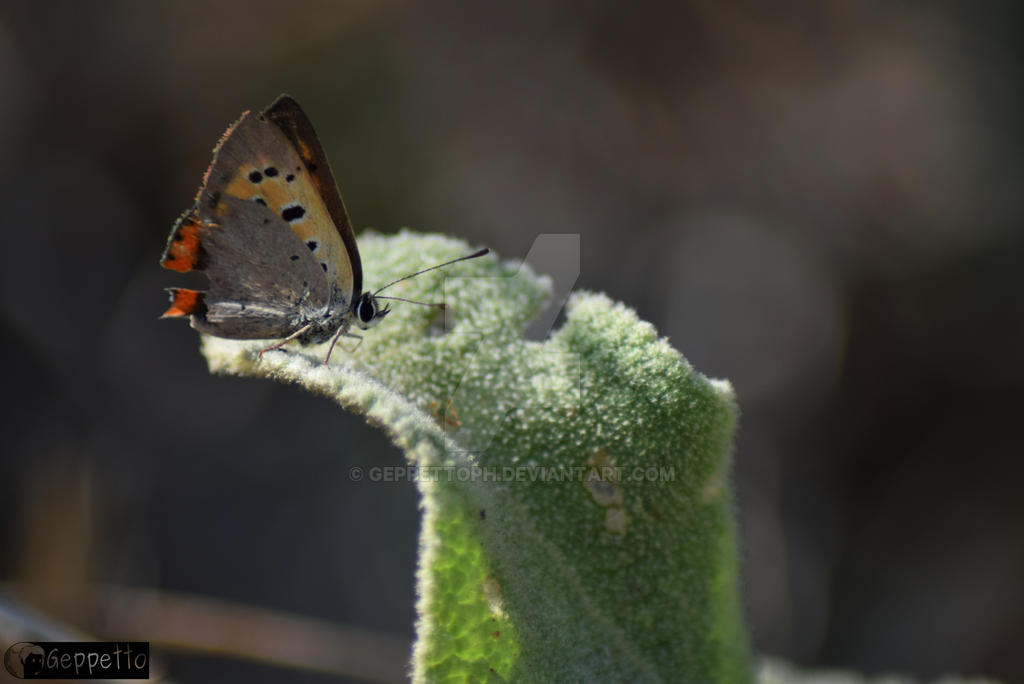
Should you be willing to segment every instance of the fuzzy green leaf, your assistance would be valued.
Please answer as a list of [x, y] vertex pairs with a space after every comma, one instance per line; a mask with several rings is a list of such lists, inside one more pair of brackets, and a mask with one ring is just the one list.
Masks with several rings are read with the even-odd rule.
[[[603, 295], [580, 293], [570, 299], [565, 323], [544, 342], [523, 341], [522, 330], [549, 298], [549, 281], [491, 255], [402, 282], [387, 294], [431, 302], [442, 296], [453, 308], [447, 327], [439, 311], [398, 303], [380, 326], [368, 332], [356, 353], [336, 350], [329, 368], [322, 365], [324, 347], [290, 347], [255, 358], [263, 343], [204, 338], [203, 349], [212, 370], [296, 382], [326, 395], [384, 427], [417, 467], [424, 511], [418, 576], [419, 620], [412, 675], [418, 681], [750, 681], [750, 663], [736, 595], [736, 549], [729, 474], [735, 408], [730, 385], [702, 377], [649, 325]], [[392, 238], [365, 233], [358, 244], [373, 285], [468, 252], [466, 244], [441, 237], [403, 233]]]

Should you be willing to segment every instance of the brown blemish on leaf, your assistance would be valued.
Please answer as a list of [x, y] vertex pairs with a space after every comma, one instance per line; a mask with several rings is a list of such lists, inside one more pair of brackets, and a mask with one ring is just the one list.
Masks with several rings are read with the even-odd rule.
[[596, 472], [592, 470], [587, 472], [584, 478], [584, 485], [587, 489], [597, 504], [602, 507], [615, 506], [621, 507], [623, 502], [623, 497], [622, 490], [612, 482], [600, 479]]
[[627, 512], [622, 507], [613, 507], [606, 509], [605, 520], [604, 524], [606, 529], [610, 532], [625, 535], [629, 519]]
[[649, 510], [650, 512], [651, 519], [656, 523], [660, 522], [662, 519], [660, 512], [654, 506], [650, 506]]
[[716, 474], [705, 484], [701, 492], [701, 499], [702, 503], [709, 503], [716, 500], [721, 496], [723, 488], [722, 478]]
[[451, 399], [447, 399], [444, 405], [436, 401], [429, 402], [428, 407], [432, 415], [439, 423], [442, 427], [457, 428], [463, 426]]
[[586, 462], [588, 469], [584, 477], [583, 484], [597, 504], [602, 508], [606, 508], [604, 525], [606, 530], [613, 533], [624, 535], [628, 522], [628, 516], [624, 508], [624, 496], [622, 488], [618, 485], [619, 481], [619, 471], [610, 455], [605, 450], [599, 450], [590, 456]]

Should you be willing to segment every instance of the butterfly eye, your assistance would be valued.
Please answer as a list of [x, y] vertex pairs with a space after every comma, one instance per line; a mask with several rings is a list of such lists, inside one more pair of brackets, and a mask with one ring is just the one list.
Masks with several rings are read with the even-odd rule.
[[389, 312], [390, 308], [380, 309], [376, 298], [370, 292], [366, 292], [361, 295], [356, 308], [356, 323], [361, 329], [366, 330], [371, 328], [378, 324], [385, 315]]
[[364, 294], [360, 301], [358, 312], [359, 319], [364, 325], [370, 323], [375, 316], [377, 310], [375, 301], [371, 297]]

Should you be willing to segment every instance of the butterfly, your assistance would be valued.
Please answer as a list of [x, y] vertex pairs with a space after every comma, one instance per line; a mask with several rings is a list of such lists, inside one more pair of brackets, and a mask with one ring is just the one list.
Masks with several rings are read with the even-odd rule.
[[[489, 253], [487, 249], [407, 275], [371, 293], [362, 289], [362, 267], [352, 227], [325, 153], [307, 116], [291, 96], [282, 95], [261, 113], [246, 112], [225, 133], [218, 144], [193, 206], [174, 223], [160, 265], [176, 272], [202, 271], [210, 283], [206, 291], [170, 287], [171, 304], [161, 317], [190, 318], [192, 328], [214, 336], [235, 339], [281, 339], [260, 352], [260, 356], [295, 339], [303, 345], [330, 341], [326, 365], [340, 336], [363, 339], [349, 331], [352, 325], [364, 331], [376, 326], [390, 311], [390, 305], [381, 305], [379, 299], [408, 300], [378, 295], [385, 288], [421, 273]], [[427, 304], [445, 309], [445, 304]]]

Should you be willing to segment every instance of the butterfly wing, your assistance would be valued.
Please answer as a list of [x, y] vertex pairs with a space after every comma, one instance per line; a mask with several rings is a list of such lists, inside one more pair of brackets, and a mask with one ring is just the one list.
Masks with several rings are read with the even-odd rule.
[[351, 278], [349, 302], [353, 302], [362, 293], [362, 278], [361, 263], [352, 227], [329, 162], [310, 121], [294, 99], [286, 95], [282, 95], [264, 111], [263, 115], [277, 126], [298, 153], [320, 197], [345, 248], [336, 267], [339, 273], [344, 273], [347, 265]]
[[[227, 131], [215, 150], [213, 161], [198, 195], [195, 209], [200, 220], [217, 222], [222, 208], [222, 200], [227, 197], [237, 197], [261, 204], [278, 214], [314, 255], [332, 286], [332, 299], [336, 307], [345, 308], [354, 300], [361, 285], [361, 275], [355, 243], [346, 213], [329, 167], [309, 122], [290, 98], [282, 97], [264, 113], [254, 115], [248, 111]], [[281, 126], [289, 126], [288, 130], [313, 138], [297, 137], [294, 144]], [[295, 125], [273, 122], [268, 115], [273, 111], [280, 121], [291, 120]], [[280, 108], [281, 101], [291, 102], [291, 106]], [[308, 154], [308, 163], [300, 154]]]
[[[219, 202], [217, 223], [198, 220], [194, 212], [187, 213], [173, 230], [167, 257], [179, 265], [191, 259], [190, 269], [205, 271], [210, 284], [206, 292], [182, 289], [172, 289], [172, 305], [164, 315], [172, 317], [191, 315], [194, 329], [221, 337], [237, 339], [265, 339], [286, 337], [325, 312], [331, 292], [320, 263], [281, 217], [265, 206], [235, 197], [224, 197]], [[188, 251], [189, 242], [198, 246], [194, 254]]]
[[[212, 284], [208, 293], [176, 289], [167, 316], [192, 315], [193, 327], [227, 338], [266, 338], [287, 336], [304, 326], [314, 307], [328, 304], [335, 314], [349, 311], [361, 290], [361, 267], [351, 226], [327, 159], [309, 120], [292, 98], [283, 95], [261, 114], [246, 113], [226, 132], [218, 144], [194, 206], [174, 227], [161, 263], [167, 268], [181, 272], [205, 270]], [[298, 305], [294, 293], [306, 293]], [[306, 252], [294, 248], [298, 243]]]

